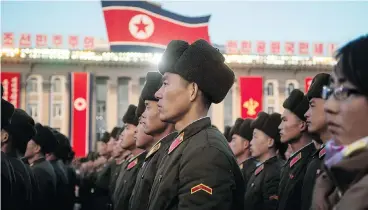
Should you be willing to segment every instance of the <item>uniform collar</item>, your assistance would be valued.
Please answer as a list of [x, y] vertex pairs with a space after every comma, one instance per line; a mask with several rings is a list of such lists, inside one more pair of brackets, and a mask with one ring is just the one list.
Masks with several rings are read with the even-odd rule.
[[298, 151], [293, 153], [289, 158], [290, 160], [292, 158], [300, 152], [305, 149], [310, 148], [308, 147], [313, 146], [314, 148], [314, 146], [313, 142], [310, 142], [310, 143], [306, 145], [300, 149]]
[[180, 132], [178, 136], [182, 134], [184, 134], [183, 139], [184, 140], [189, 138], [194, 135], [200, 131], [209, 127], [211, 127], [211, 121], [209, 117], [203, 117], [201, 118], [200, 118], [191, 123], [187, 126]]

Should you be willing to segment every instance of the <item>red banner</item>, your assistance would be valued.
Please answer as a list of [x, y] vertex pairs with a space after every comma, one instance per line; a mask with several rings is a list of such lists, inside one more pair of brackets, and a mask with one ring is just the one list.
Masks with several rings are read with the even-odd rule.
[[91, 99], [90, 95], [91, 91], [91, 77], [90, 73], [84, 72], [71, 72], [70, 82], [71, 86], [70, 88], [71, 92], [70, 97], [70, 108], [70, 135], [72, 143], [73, 148], [77, 157], [83, 157], [87, 155], [90, 147], [91, 129], [90, 123], [91, 119]]
[[311, 77], [306, 77], [305, 80], [305, 93], [307, 93], [311, 85], [313, 78]]
[[239, 81], [240, 85], [241, 104], [241, 114], [242, 118], [256, 118], [257, 114], [262, 110], [263, 103], [262, 105], [263, 99], [263, 81], [262, 77], [240, 77]]
[[11, 103], [16, 107], [14, 108], [19, 108], [20, 106], [20, 83], [21, 77], [20, 79], [21, 74], [18, 72], [1, 72], [1, 82], [3, 86], [4, 89], [4, 93], [3, 98]]
[[144, 51], [144, 49], [154, 48], [165, 49], [167, 44], [172, 40], [184, 40], [191, 43], [199, 39], [203, 39], [209, 42], [210, 38], [208, 32], [208, 24], [210, 16], [198, 17], [187, 17], [165, 10], [146, 1], [102, 1], [102, 4], [108, 37], [112, 51], [116, 51], [119, 49], [123, 51]]

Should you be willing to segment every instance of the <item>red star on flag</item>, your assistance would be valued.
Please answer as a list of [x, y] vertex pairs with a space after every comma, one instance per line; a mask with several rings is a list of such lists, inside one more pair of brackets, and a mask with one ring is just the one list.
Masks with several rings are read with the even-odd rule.
[[134, 25], [137, 27], [137, 33], [140, 33], [138, 32], [143, 31], [145, 34], [146, 32], [146, 27], [149, 25], [144, 23], [142, 18], [141, 17], [140, 23]]

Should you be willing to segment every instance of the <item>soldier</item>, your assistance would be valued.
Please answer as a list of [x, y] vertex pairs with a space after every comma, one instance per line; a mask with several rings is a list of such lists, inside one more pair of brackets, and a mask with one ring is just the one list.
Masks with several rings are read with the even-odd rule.
[[278, 188], [280, 180], [280, 172], [284, 161], [277, 156], [277, 151], [281, 145], [278, 127], [281, 122], [281, 115], [277, 113], [269, 114], [261, 111], [251, 125], [247, 123], [246, 127], [250, 130], [254, 129], [252, 139], [250, 143], [251, 145], [251, 154], [260, 162], [249, 180], [245, 197], [245, 209], [254, 210], [259, 210], [263, 209], [272, 210], [276, 210], [278, 205]]
[[[117, 185], [113, 197], [114, 210], [125, 209], [129, 209], [129, 201], [136, 179], [139, 168], [142, 166], [146, 153], [145, 151], [137, 147], [136, 143], [137, 139], [137, 128], [139, 115], [138, 117], [136, 111], [137, 107], [133, 105], [130, 105], [127, 110], [123, 118], [123, 122], [125, 123], [125, 128], [123, 132], [123, 137], [122, 148], [125, 149], [130, 150], [134, 156], [129, 160], [120, 173], [117, 181]], [[143, 137], [147, 139], [147, 136]]]
[[232, 127], [230, 126], [225, 126], [224, 133], [225, 138], [229, 141], [227, 142], [231, 142], [231, 140], [230, 131]]
[[57, 178], [53, 167], [50, 162], [45, 159], [45, 154], [54, 151], [56, 146], [56, 141], [51, 141], [54, 137], [50, 129], [47, 128], [38, 123], [35, 126], [36, 131], [36, 135], [28, 142], [27, 147], [25, 154], [25, 157], [28, 161], [35, 176], [38, 181], [40, 195], [39, 193], [40, 200], [40, 209], [44, 210], [55, 209], [56, 200], [57, 200], [56, 196]]
[[184, 209], [218, 209], [224, 210], [243, 209], [244, 201], [244, 186], [242, 174], [239, 167], [226, 139], [221, 132], [211, 125], [211, 121], [207, 114], [211, 103], [220, 103], [224, 98], [234, 82], [234, 72], [224, 63], [225, 59], [221, 53], [204, 40], [198, 40], [190, 45], [186, 42], [174, 40], [170, 42], [163, 55], [159, 68], [160, 73], [163, 74], [163, 84], [154, 96], [159, 99], [158, 104], [160, 115], [160, 120], [175, 124], [175, 129], [179, 131], [179, 135], [170, 146], [159, 166], [150, 195], [149, 210]]
[[2, 146], [2, 151], [4, 151], [8, 157], [10, 162], [14, 169], [16, 180], [14, 187], [14, 192], [17, 196], [17, 200], [14, 204], [15, 209], [21, 209], [23, 210], [36, 208], [37, 188], [36, 181], [34, 176], [32, 172], [23, 162], [18, 155], [24, 153], [24, 146], [36, 133], [34, 126], [35, 124], [33, 119], [24, 111], [20, 109], [15, 109], [12, 119], [11, 124], [3, 128], [11, 135], [7, 135], [7, 140]]
[[309, 107], [308, 99], [304, 95], [299, 89], [294, 89], [288, 98], [284, 101], [283, 106], [285, 109], [281, 118], [281, 123], [279, 127], [280, 131], [281, 142], [289, 144], [291, 146], [293, 153], [283, 167], [281, 175], [279, 190], [279, 210], [296, 210], [301, 209], [301, 199], [304, 179], [307, 167], [311, 159], [313, 154], [316, 150], [311, 138], [307, 132], [306, 120], [304, 116]]
[[329, 74], [324, 73], [320, 73], [313, 78], [312, 83], [306, 95], [309, 101], [309, 108], [305, 115], [307, 121], [308, 131], [318, 137], [316, 138], [322, 141], [318, 143], [321, 145], [313, 155], [311, 161], [308, 166], [305, 177], [303, 186], [302, 201], [302, 210], [309, 210], [311, 206], [312, 197], [314, 185], [317, 177], [320, 173], [322, 164], [326, 151], [324, 147], [326, 142], [331, 139], [331, 136], [327, 129], [327, 124], [325, 116], [324, 107], [325, 101], [322, 97], [322, 93], [323, 87], [329, 85], [331, 78]]
[[[248, 181], [256, 167], [257, 163], [256, 159], [251, 156], [250, 149], [250, 142], [252, 138], [253, 133], [253, 129], [251, 129], [250, 125], [253, 121], [250, 119], [244, 119], [238, 118], [235, 123], [230, 132], [232, 139], [229, 145], [237, 159], [238, 164], [243, 173], [244, 181], [244, 186], [247, 187]], [[246, 192], [246, 187], [245, 190]]]
[[[1, 153], [1, 209], [11, 209], [15, 201], [16, 196], [13, 192], [13, 188], [15, 184], [16, 179], [14, 170], [10, 163], [8, 158], [2, 150]], [[9, 133], [5, 130], [3, 128], [9, 125], [11, 121], [11, 118], [14, 112], [14, 106], [10, 103], [2, 98], [1, 99], [1, 147], [5, 144], [8, 139]], [[1, 98], [3, 95], [3, 87], [1, 84]]]
[[[145, 105], [143, 106], [145, 109], [142, 115], [140, 123], [143, 128], [145, 133], [153, 137], [152, 141], [146, 143], [150, 145], [145, 148], [148, 152], [145, 158], [143, 166], [140, 168], [131, 198], [129, 204], [130, 202], [129, 210], [146, 210], [148, 206], [149, 195], [152, 188], [153, 181], [157, 171], [158, 165], [161, 161], [162, 157], [167, 151], [167, 149], [176, 136], [177, 134], [174, 130], [174, 125], [170, 123], [162, 122], [159, 117], [159, 113], [158, 109], [157, 100], [154, 95], [156, 91], [160, 88], [162, 76], [159, 72], [148, 72], [146, 78], [146, 82], [141, 94], [141, 98]], [[143, 140], [138, 137], [137, 144], [141, 144], [138, 141]]]
[[[101, 138], [97, 140], [97, 151], [100, 156], [104, 156], [105, 158], [109, 159], [112, 151], [108, 145], [108, 144], [110, 141], [110, 133], [108, 132], [104, 132]], [[111, 142], [110, 145], [112, 144]]]

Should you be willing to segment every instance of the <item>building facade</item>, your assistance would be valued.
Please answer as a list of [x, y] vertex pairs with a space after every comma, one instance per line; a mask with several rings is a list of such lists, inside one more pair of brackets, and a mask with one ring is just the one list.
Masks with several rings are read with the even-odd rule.
[[[129, 104], [137, 104], [139, 96], [144, 84], [146, 72], [157, 71], [157, 64], [140, 59], [127, 61], [119, 58], [112, 61], [93, 59], [73, 59], [72, 55], [67, 59], [46, 59], [41, 56], [21, 55], [9, 56], [9, 53], [2, 53], [1, 72], [15, 72], [20, 73], [20, 108], [26, 110], [36, 121], [54, 128], [69, 136], [70, 112], [70, 72], [89, 72], [93, 75], [92, 96], [92, 138], [93, 146], [104, 131], [111, 131], [114, 126], [122, 126], [122, 118]], [[312, 65], [291, 63], [277, 64], [264, 62], [260, 63], [256, 60], [244, 61], [233, 61], [228, 57], [228, 65], [231, 66], [237, 78], [232, 88], [221, 103], [212, 105], [209, 114], [214, 125], [222, 131], [225, 125], [232, 125], [236, 118], [241, 117], [240, 91], [238, 78], [245, 76], [261, 76], [263, 80], [263, 111], [270, 113], [275, 112], [283, 112], [282, 103], [295, 87], [305, 91], [305, 78], [312, 77], [318, 73], [331, 71], [332, 66], [331, 62], [311, 64]]]

